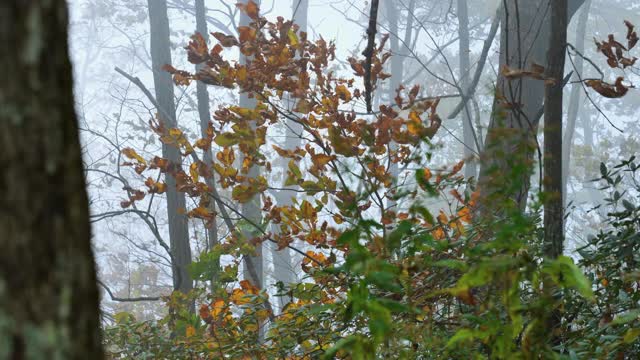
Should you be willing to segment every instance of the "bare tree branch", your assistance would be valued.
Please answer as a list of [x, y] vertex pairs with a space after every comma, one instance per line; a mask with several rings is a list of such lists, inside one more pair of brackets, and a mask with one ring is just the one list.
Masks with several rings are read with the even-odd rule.
[[123, 298], [115, 296], [110, 288], [100, 280], [96, 280], [98, 284], [103, 287], [110, 297], [112, 301], [123, 302], [131, 302], [154, 301], [160, 301], [162, 297], [141, 297], [127, 298]]

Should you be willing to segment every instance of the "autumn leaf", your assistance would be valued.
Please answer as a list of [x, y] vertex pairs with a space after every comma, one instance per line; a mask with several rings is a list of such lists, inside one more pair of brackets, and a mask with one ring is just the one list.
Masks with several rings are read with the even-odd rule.
[[130, 148], [126, 148], [122, 150], [122, 154], [126, 156], [126, 157], [130, 159], [134, 159], [140, 163], [146, 165], [146, 161], [138, 154], [137, 153], [134, 149]]
[[255, 28], [247, 26], [240, 26], [238, 27], [239, 39], [240, 43], [243, 44], [249, 41], [253, 41], [256, 37], [257, 32]]
[[189, 172], [194, 183], [197, 183], [199, 179], [198, 168], [198, 164], [196, 163], [192, 163], [189, 168]]
[[220, 299], [218, 299], [212, 304], [211, 309], [211, 316], [214, 318], [219, 318], [221, 314], [226, 310], [227, 305], [224, 300]]
[[423, 176], [424, 180], [429, 181], [431, 179], [432, 175], [432, 173], [430, 169], [428, 168], [424, 168], [423, 171]]
[[235, 155], [233, 149], [229, 147], [224, 147], [223, 150], [216, 153], [216, 158], [223, 164], [227, 166], [232, 166], [235, 160]]
[[618, 77], [614, 85], [605, 82], [601, 80], [589, 80], [585, 81], [586, 86], [593, 88], [597, 92], [601, 95], [608, 98], [619, 98], [624, 96], [628, 91], [628, 87], [621, 83], [625, 78]]
[[162, 173], [163, 172], [166, 172], [168, 169], [169, 161], [166, 159], [157, 156], [152, 159], [152, 160], [149, 167], [151, 169], [160, 169]]
[[214, 139], [215, 143], [220, 146], [223, 147], [229, 147], [234, 145], [237, 144], [238, 140], [234, 133], [222, 133], [217, 135]]
[[196, 330], [193, 326], [189, 325], [186, 328], [186, 337], [188, 338], [192, 337], [196, 334]]
[[258, 19], [259, 9], [258, 5], [252, 0], [250, 0], [245, 4], [241, 3], [237, 3], [236, 6], [248, 16], [253, 20], [257, 20]]
[[292, 46], [296, 47], [299, 43], [299, 41], [297, 36], [295, 32], [292, 28], [290, 28], [287, 34], [288, 36], [289, 42]]
[[234, 36], [230, 35], [226, 35], [220, 32], [213, 32], [215, 33], [211, 33], [220, 43], [223, 47], [230, 47], [239, 45], [239, 43]]
[[337, 95], [342, 101], [346, 103], [350, 101], [351, 99], [351, 94], [347, 88], [343, 85], [342, 84], [337, 86], [335, 90]]
[[200, 33], [196, 32], [195, 34], [191, 36], [191, 40], [185, 48], [187, 51], [188, 57], [188, 61], [193, 64], [200, 64], [206, 61], [210, 58], [209, 51], [206, 42], [204, 38]]
[[456, 174], [461, 170], [464, 165], [464, 160], [463, 160], [459, 162], [453, 167], [453, 168], [450, 174], [452, 176]]
[[323, 154], [315, 154], [311, 156], [311, 159], [313, 163], [314, 168], [318, 170], [324, 170], [326, 165], [327, 164], [334, 159], [334, 156], [331, 156]]
[[149, 188], [149, 193], [151, 193], [162, 194], [166, 192], [167, 187], [165, 183], [156, 182], [151, 178], [150, 177], [145, 181], [145, 185]]
[[310, 221], [316, 221], [317, 219], [317, 212], [315, 208], [314, 208], [312, 204], [305, 200], [304, 200], [300, 206], [300, 211], [303, 219]]
[[242, 289], [243, 290], [249, 294], [255, 295], [259, 294], [259, 289], [253, 285], [250, 281], [245, 279], [245, 280], [240, 281], [240, 283], [239, 284]]

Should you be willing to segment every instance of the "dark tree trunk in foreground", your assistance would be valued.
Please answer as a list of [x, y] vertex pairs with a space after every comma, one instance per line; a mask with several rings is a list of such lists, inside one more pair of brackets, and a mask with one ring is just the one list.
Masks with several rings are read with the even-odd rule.
[[73, 81], [67, 43], [67, 12], [65, 1], [22, 1], [0, 1], [0, 65], [4, 72], [0, 79], [0, 222], [0, 344], [0, 354], [5, 354], [8, 359], [45, 358], [72, 359], [99, 359], [103, 357], [100, 338], [99, 295], [96, 283], [96, 274], [90, 239], [89, 212], [72, 90]]
[[[167, 13], [166, 0], [148, 0], [149, 18], [150, 18], [151, 54], [156, 99], [159, 106], [158, 117], [167, 128], [176, 128], [176, 115], [173, 88], [173, 82], [170, 74], [162, 69], [163, 65], [171, 65], [170, 31]], [[167, 176], [167, 209], [172, 257], [173, 278], [174, 290], [178, 290], [184, 293], [188, 292], [194, 287], [187, 267], [191, 262], [191, 252], [189, 240], [187, 217], [180, 212], [186, 208], [185, 194], [176, 190], [176, 179], [172, 176]], [[182, 159], [179, 149], [172, 145], [162, 144], [162, 155], [173, 164], [182, 164]]]
[[546, 77], [552, 80], [545, 85], [544, 128], [544, 233], [545, 255], [554, 258], [561, 255], [563, 247], [564, 215], [563, 206], [562, 157], [563, 148], [562, 143], [563, 88], [563, 78], [565, 63], [568, 18], [567, 9], [567, 0], [554, 0], [551, 4], [551, 34], [547, 59], [548, 65]]

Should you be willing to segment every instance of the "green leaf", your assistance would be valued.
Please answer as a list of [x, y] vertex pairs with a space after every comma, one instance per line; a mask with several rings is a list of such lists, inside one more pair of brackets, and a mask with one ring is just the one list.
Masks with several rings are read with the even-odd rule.
[[221, 134], [217, 135], [214, 140], [217, 145], [224, 147], [229, 147], [235, 145], [238, 141], [234, 133], [223, 133]]
[[625, 334], [623, 338], [623, 342], [627, 344], [629, 344], [635, 342], [638, 337], [640, 337], [640, 328], [635, 328], [633, 329], [629, 329]]
[[377, 299], [377, 301], [383, 306], [392, 312], [396, 313], [409, 312], [411, 309], [406, 305], [397, 301], [390, 299], [382, 298]]
[[633, 321], [638, 320], [640, 319], [640, 309], [635, 309], [618, 316], [609, 324], [614, 325], [620, 325], [629, 323]]
[[447, 260], [441, 260], [434, 263], [433, 262], [433, 266], [440, 267], [444, 267], [465, 272], [469, 269], [469, 268], [466, 262], [459, 260], [445, 259]]
[[603, 161], [602, 163], [601, 161], [600, 166], [600, 171], [603, 178], [606, 178], [607, 176], [608, 171], [606, 166]]
[[623, 206], [629, 211], [633, 211], [635, 210], [635, 206], [632, 203], [625, 199], [623, 199], [622, 202]]
[[402, 239], [412, 230], [412, 226], [411, 222], [404, 220], [399, 223], [395, 230], [394, 230], [388, 235], [387, 242], [388, 250], [391, 251], [397, 250], [401, 245]]
[[469, 329], [460, 329], [455, 335], [451, 337], [447, 343], [446, 348], [450, 348], [460, 342], [462, 342], [472, 340], [476, 337], [477, 333], [476, 331]]
[[375, 271], [367, 274], [366, 278], [367, 282], [371, 283], [384, 290], [393, 292], [398, 293], [402, 292], [402, 287], [398, 283], [396, 275], [390, 272], [382, 271]]
[[289, 170], [298, 178], [302, 178], [302, 174], [299, 168], [293, 159], [289, 161], [288, 166]]
[[557, 284], [574, 289], [587, 299], [594, 299], [594, 295], [591, 283], [584, 275], [580, 269], [575, 264], [572, 258], [565, 256], [561, 256], [554, 260], [548, 265], [543, 268], [543, 272], [547, 273], [553, 277]]
[[367, 305], [367, 313], [370, 317], [369, 324], [369, 329], [376, 342], [381, 342], [390, 332], [392, 328], [391, 323], [392, 325], [391, 313], [389, 310], [376, 301], [370, 301]]
[[128, 324], [134, 322], [135, 322], [135, 317], [131, 314], [127, 312], [119, 312], [114, 315], [114, 318], [117, 324]]
[[351, 229], [353, 230], [348, 230], [341, 234], [336, 241], [338, 245], [354, 245], [358, 243], [359, 239], [359, 234], [360, 236], [359, 230], [355, 229]]
[[418, 169], [415, 176], [417, 183], [431, 196], [436, 196], [439, 194], [438, 193], [434, 186], [426, 179], [425, 174], [425, 170], [423, 169]]
[[338, 340], [333, 347], [326, 351], [322, 357], [322, 359], [334, 359], [338, 351], [345, 349], [355, 344], [359, 340], [355, 335], [351, 335], [347, 337], [339, 340]]
[[204, 281], [209, 281], [220, 272], [220, 258], [222, 254], [222, 250], [220, 245], [215, 245], [210, 251], [202, 253], [199, 257], [199, 259], [189, 264], [188, 268], [189, 272], [194, 279]]

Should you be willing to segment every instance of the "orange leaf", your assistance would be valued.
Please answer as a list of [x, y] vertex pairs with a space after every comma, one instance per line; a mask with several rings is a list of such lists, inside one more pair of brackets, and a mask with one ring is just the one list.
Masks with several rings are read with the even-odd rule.
[[336, 93], [341, 100], [346, 103], [350, 101], [352, 96], [348, 89], [347, 89], [345, 85], [338, 85], [336, 88]]
[[196, 331], [194, 327], [190, 325], [186, 327], [186, 337], [188, 338], [193, 337], [196, 333]]
[[252, 0], [249, 0], [246, 4], [240, 3], [236, 5], [239, 9], [247, 14], [251, 19], [256, 20], [258, 19], [259, 9], [258, 5]]
[[464, 165], [464, 160], [463, 160], [459, 162], [454, 166], [450, 175], [454, 175], [460, 171]]
[[139, 163], [144, 164], [146, 165], [146, 161], [140, 155], [136, 153], [136, 151], [131, 148], [126, 148], [122, 150], [122, 154], [126, 156], [126, 157], [130, 159], [134, 159], [138, 161]]

